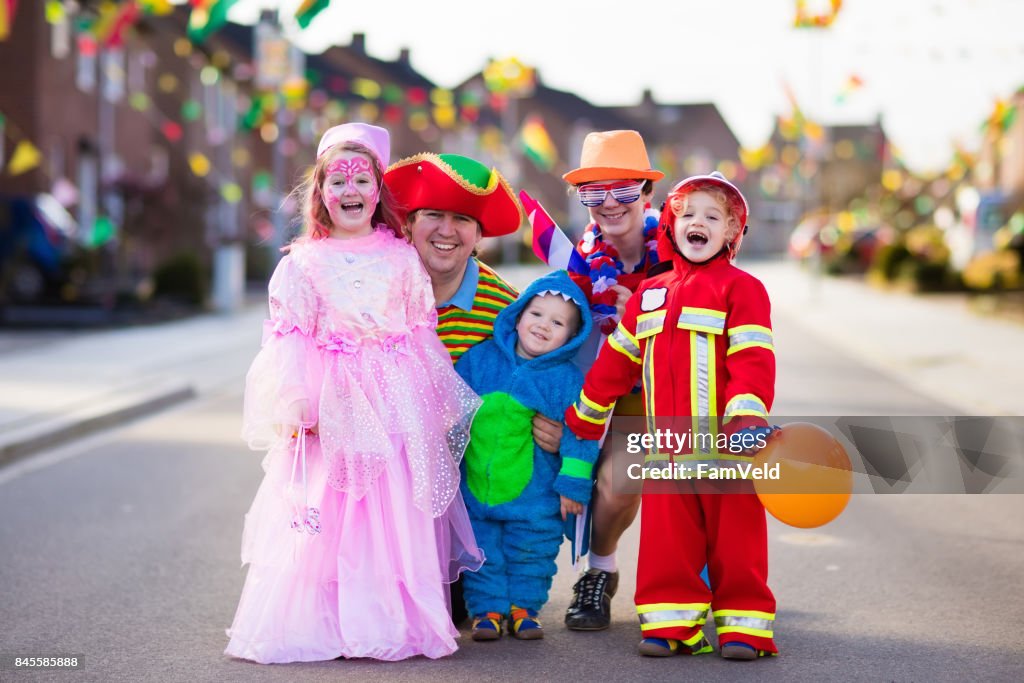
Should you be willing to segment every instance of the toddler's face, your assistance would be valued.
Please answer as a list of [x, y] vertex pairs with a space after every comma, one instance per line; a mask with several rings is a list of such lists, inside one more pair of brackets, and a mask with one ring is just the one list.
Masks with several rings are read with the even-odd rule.
[[682, 199], [683, 205], [675, 219], [673, 236], [680, 251], [691, 262], [699, 263], [707, 261], [717, 254], [724, 246], [729, 223], [729, 216], [725, 208], [712, 195], [702, 191], [694, 191]]
[[524, 309], [516, 326], [518, 338], [516, 352], [521, 358], [532, 359], [550, 352], [564, 345], [575, 331], [576, 325], [577, 307], [575, 303], [565, 300], [559, 295], [534, 296]]
[[334, 228], [331, 233], [336, 236], [352, 236], [368, 232], [371, 228], [371, 220], [379, 199], [379, 189], [373, 173], [372, 162], [366, 155], [348, 150], [342, 150], [327, 164], [321, 190], [325, 205], [331, 218]]

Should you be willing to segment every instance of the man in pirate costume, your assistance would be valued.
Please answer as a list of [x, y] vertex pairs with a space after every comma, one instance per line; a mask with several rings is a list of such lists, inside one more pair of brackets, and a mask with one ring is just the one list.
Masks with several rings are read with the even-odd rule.
[[[517, 231], [524, 219], [522, 208], [511, 187], [501, 174], [468, 157], [452, 154], [422, 153], [396, 162], [386, 172], [384, 182], [404, 212], [405, 232], [416, 249], [431, 280], [438, 315], [437, 332], [454, 363], [471, 347], [491, 337], [497, 314], [517, 298], [518, 292], [491, 268], [475, 256], [481, 238], [509, 235]], [[452, 593], [453, 620], [457, 625], [467, 618], [460, 584], [455, 584]], [[558, 452], [560, 436], [535, 428], [534, 435], [538, 445], [550, 452]]]

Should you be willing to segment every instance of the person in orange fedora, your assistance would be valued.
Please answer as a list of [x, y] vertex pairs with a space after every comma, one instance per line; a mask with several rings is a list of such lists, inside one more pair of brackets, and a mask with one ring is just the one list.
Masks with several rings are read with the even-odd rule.
[[[589, 266], [589, 275], [573, 274], [573, 279], [587, 294], [595, 324], [591, 340], [579, 357], [579, 363], [585, 371], [593, 362], [604, 336], [614, 330], [624, 311], [626, 302], [658, 260], [657, 243], [658, 213], [651, 208], [653, 184], [665, 176], [662, 172], [652, 168], [643, 139], [636, 130], [615, 130], [589, 133], [584, 140], [579, 167], [562, 176], [573, 187], [581, 204], [588, 209], [591, 221], [586, 227], [576, 249]], [[617, 493], [612, 490], [612, 455], [609, 448], [603, 448], [596, 470], [596, 485], [591, 504], [592, 528], [588, 566], [574, 586], [574, 595], [565, 617], [567, 627], [574, 630], [604, 630], [611, 624], [610, 602], [617, 589], [619, 576], [615, 554], [619, 538], [635, 519], [640, 503], [640, 495]], [[621, 399], [615, 414], [641, 415], [644, 411], [637, 392]], [[556, 422], [543, 426], [560, 435]]]

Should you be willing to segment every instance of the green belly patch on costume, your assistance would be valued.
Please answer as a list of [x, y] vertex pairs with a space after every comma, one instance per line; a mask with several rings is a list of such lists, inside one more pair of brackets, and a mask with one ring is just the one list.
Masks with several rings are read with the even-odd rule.
[[471, 429], [471, 438], [465, 456], [468, 488], [477, 500], [489, 506], [494, 506], [514, 500], [522, 493], [532, 478], [534, 446], [532, 435], [532, 418], [535, 413], [504, 392], [495, 392], [482, 397], [483, 403], [474, 418]]

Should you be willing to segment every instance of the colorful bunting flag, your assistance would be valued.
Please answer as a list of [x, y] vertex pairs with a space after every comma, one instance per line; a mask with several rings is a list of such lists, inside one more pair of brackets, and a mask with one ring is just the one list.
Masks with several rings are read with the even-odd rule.
[[[794, 21], [794, 28], [828, 28], [833, 24], [842, 6], [842, 0], [799, 0], [795, 0], [796, 7]], [[815, 6], [809, 8], [809, 4]]]
[[542, 171], [550, 171], [558, 160], [558, 152], [539, 115], [531, 115], [526, 118], [520, 136], [524, 154]]
[[0, 41], [4, 41], [10, 33], [10, 29], [13, 22], [17, 7], [17, 0], [0, 0]]
[[511, 57], [503, 60], [493, 60], [485, 68], [483, 72], [486, 87], [493, 93], [517, 97], [524, 97], [532, 93], [535, 83], [535, 72], [533, 68], [528, 67], [515, 57]]
[[532, 228], [532, 239], [533, 251], [541, 261], [552, 267], [564, 269], [579, 274], [589, 274], [589, 268], [585, 260], [575, 249], [573, 244], [542, 206], [525, 191], [520, 191], [519, 196]]
[[300, 27], [304, 29], [308, 27], [315, 17], [329, 6], [331, 0], [303, 0], [295, 12], [295, 17]]
[[848, 97], [853, 93], [863, 87], [864, 83], [862, 79], [856, 74], [852, 74], [847, 79], [843, 86], [842, 90], [837, 94], [835, 100], [837, 104], [841, 104], [845, 102]]
[[169, 0], [137, 0], [143, 12], [150, 15], [163, 16], [173, 12], [173, 6]]
[[1017, 112], [1017, 107], [1010, 104], [1006, 99], [998, 98], [994, 103], [992, 111], [981, 125], [980, 130], [982, 133], [991, 132], [998, 135], [1006, 132], [1015, 120]]
[[29, 140], [22, 140], [16, 145], [7, 169], [10, 174], [14, 176], [27, 172], [37, 167], [41, 160], [41, 155], [38, 149]]
[[112, 2], [104, 2], [100, 7], [100, 17], [92, 28], [98, 42], [107, 47], [121, 47], [124, 43], [124, 36], [126, 29], [134, 24], [140, 14], [140, 10], [136, 0], [129, 0], [119, 5]]
[[196, 43], [202, 43], [211, 35], [216, 32], [227, 23], [227, 12], [238, 0], [190, 0], [190, 4], [193, 8], [190, 14], [187, 31], [189, 38]]

